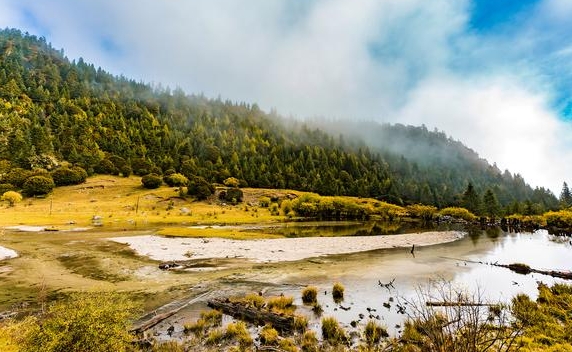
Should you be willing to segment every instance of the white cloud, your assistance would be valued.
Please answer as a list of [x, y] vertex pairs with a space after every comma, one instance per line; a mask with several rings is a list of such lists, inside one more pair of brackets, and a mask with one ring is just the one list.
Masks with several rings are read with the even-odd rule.
[[452, 135], [471, 147], [490, 162], [496, 162], [501, 169], [507, 168], [522, 175], [531, 185], [548, 187], [558, 193], [566, 175], [572, 174], [572, 154], [570, 153], [572, 130], [570, 125], [561, 121], [547, 106], [548, 97], [533, 94], [514, 83], [515, 79], [505, 78], [496, 78], [465, 81], [455, 77], [440, 77], [426, 81], [416, 90], [407, 106], [400, 112], [398, 119], [416, 125], [425, 124], [443, 130], [456, 132]]
[[[376, 118], [386, 121], [418, 123], [435, 126], [462, 141], [492, 162], [521, 174], [534, 185], [545, 185], [558, 192], [561, 183], [570, 172], [572, 144], [566, 138], [571, 126], [560, 121], [548, 104], [553, 99], [551, 82], [527, 55], [551, 41], [543, 26], [556, 27], [555, 33], [566, 33], [572, 8], [569, 0], [545, 0], [538, 8], [538, 16], [519, 34], [518, 29], [495, 36], [480, 37], [466, 28], [472, 0], [393, 0], [235, 1], [231, 0], [207, 1], [104, 0], [87, 2], [58, 0], [44, 1], [8, 0], [0, 5], [0, 24], [23, 27], [25, 22], [16, 10], [26, 6], [35, 17], [39, 25], [50, 31], [48, 40], [74, 58], [82, 57], [113, 72], [137, 79], [181, 87], [188, 91], [240, 101], [255, 102], [267, 109], [275, 107], [282, 113], [303, 116], [319, 115], [333, 117]], [[569, 54], [555, 42], [550, 49], [567, 58]], [[104, 42], [119, 50], [103, 50]]]

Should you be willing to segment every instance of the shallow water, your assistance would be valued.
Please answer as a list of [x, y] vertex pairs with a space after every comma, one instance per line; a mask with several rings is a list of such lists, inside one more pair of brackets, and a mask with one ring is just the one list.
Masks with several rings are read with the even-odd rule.
[[[237, 276], [245, 279], [239, 284], [222, 282], [221, 287], [229, 292], [257, 291], [267, 288], [265, 295], [278, 294], [294, 295], [297, 306], [303, 306], [300, 297], [301, 287], [308, 285], [318, 286], [319, 292], [318, 299], [324, 310], [324, 316], [334, 316], [348, 328], [352, 321], [360, 320], [359, 324], [365, 324], [369, 318], [376, 319], [388, 327], [390, 333], [399, 333], [404, 319], [409, 311], [405, 301], [415, 301], [419, 290], [428, 288], [431, 281], [450, 282], [456, 287], [474, 292], [479, 291], [483, 299], [491, 302], [506, 301], [518, 293], [525, 293], [535, 299], [538, 281], [548, 284], [566, 281], [538, 274], [521, 275], [506, 269], [478, 263], [495, 263], [504, 264], [525, 263], [534, 268], [541, 269], [572, 270], [572, 243], [569, 238], [553, 236], [544, 231], [533, 233], [508, 233], [497, 230], [473, 230], [463, 239], [450, 243], [414, 249], [415, 257], [410, 253], [410, 249], [392, 249], [306, 260], [294, 263], [260, 266]], [[206, 307], [203, 302], [189, 307], [176, 317], [160, 325], [157, 330], [162, 330], [172, 324], [180, 332], [183, 323], [197, 318], [200, 311]], [[341, 304], [347, 311], [331, 299], [331, 287], [334, 282], [341, 282], [345, 287], [345, 299]], [[311, 325], [316, 328], [319, 321], [307, 307], [298, 310], [312, 319]], [[397, 303], [406, 308], [406, 314], [397, 313]], [[393, 281], [393, 287], [383, 287], [378, 283], [388, 283]], [[278, 284], [265, 286], [264, 282]], [[360, 312], [365, 318], [359, 318]], [[389, 309], [383, 304], [390, 304]]]

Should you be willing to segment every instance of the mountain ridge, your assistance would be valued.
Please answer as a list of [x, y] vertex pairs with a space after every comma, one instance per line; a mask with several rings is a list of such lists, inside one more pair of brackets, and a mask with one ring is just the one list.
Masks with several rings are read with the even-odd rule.
[[521, 176], [501, 171], [478, 156], [474, 151], [443, 133], [413, 126], [347, 122], [337, 130], [330, 125], [313, 121], [305, 122], [283, 118], [274, 112], [265, 113], [256, 104], [236, 103], [187, 94], [180, 89], [162, 88], [112, 75], [80, 59], [70, 62], [60, 50], [53, 49], [45, 40], [13, 29], [0, 30], [0, 159], [4, 160], [4, 172], [10, 167], [55, 167], [45, 163], [51, 158], [83, 167], [90, 173], [105, 170], [100, 165], [106, 160], [112, 164], [111, 172], [127, 164], [137, 174], [148, 172], [165, 173], [173, 170], [191, 176], [199, 176], [211, 182], [221, 182], [228, 177], [236, 177], [245, 185], [256, 187], [290, 188], [328, 195], [350, 195], [376, 198], [400, 204], [423, 203], [441, 207], [460, 204], [460, 196], [470, 183], [481, 194], [488, 190], [493, 191], [503, 207], [517, 210], [527, 206], [529, 212], [539, 212], [557, 207], [557, 200], [551, 192], [543, 188], [532, 189]]

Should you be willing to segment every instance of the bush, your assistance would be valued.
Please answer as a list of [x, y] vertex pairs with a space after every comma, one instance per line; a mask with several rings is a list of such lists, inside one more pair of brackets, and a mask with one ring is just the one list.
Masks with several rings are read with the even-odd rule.
[[56, 186], [62, 186], [79, 184], [85, 182], [87, 176], [87, 172], [83, 168], [79, 167], [67, 168], [68, 167], [63, 167], [55, 170], [50, 174]]
[[318, 289], [314, 286], [309, 286], [305, 288], [304, 288], [302, 292], [302, 300], [304, 304], [313, 305], [317, 303], [317, 297]]
[[94, 169], [95, 173], [100, 174], [114, 175], [118, 175], [120, 171], [113, 163], [113, 162], [108, 159], [102, 159], [98, 164], [94, 166]]
[[442, 216], [449, 216], [457, 219], [461, 219], [470, 222], [474, 221], [478, 218], [475, 215], [468, 210], [464, 208], [460, 207], [448, 207], [439, 211], [439, 215]]
[[240, 186], [240, 182], [237, 178], [233, 177], [229, 177], [223, 181], [223, 184], [228, 187], [238, 188]]
[[163, 181], [168, 185], [171, 187], [176, 187], [185, 186], [188, 184], [189, 180], [183, 175], [179, 173], [173, 173], [163, 177]]
[[269, 197], [265, 196], [263, 196], [259, 198], [259, 206], [265, 208], [267, 208], [270, 204], [271, 201]]
[[322, 319], [322, 336], [324, 340], [336, 345], [343, 342], [346, 342], [347, 338], [345, 332], [336, 319], [332, 317], [326, 317]]
[[9, 171], [2, 179], [3, 183], [7, 183], [13, 185], [18, 188], [22, 188], [23, 185], [27, 178], [28, 178], [32, 175], [32, 171], [23, 169], [21, 168], [14, 168]]
[[429, 221], [433, 219], [433, 217], [437, 211], [436, 207], [427, 205], [417, 204], [415, 204], [407, 206], [407, 210], [412, 218], [419, 218], [425, 221]]
[[302, 351], [305, 352], [318, 352], [318, 340], [315, 332], [311, 330], [307, 330], [304, 334], [302, 338]]
[[6, 201], [8, 202], [10, 206], [14, 206], [14, 205], [22, 200], [22, 196], [20, 193], [13, 191], [8, 191], [4, 193], [3, 194], [1, 198], [2, 201]]
[[220, 193], [219, 198], [220, 199], [230, 203], [236, 204], [237, 203], [242, 202], [243, 198], [243, 191], [237, 188], [230, 188]]
[[153, 169], [153, 164], [149, 161], [143, 158], [135, 158], [137, 159], [133, 159], [131, 163], [132, 169], [135, 175], [140, 176], [144, 176], [151, 173], [152, 167]]
[[18, 331], [19, 338], [17, 338], [22, 351], [54, 352], [63, 351], [91, 351], [95, 352], [114, 351], [120, 352], [129, 350], [133, 336], [128, 333], [129, 319], [134, 311], [134, 305], [126, 299], [114, 293], [100, 293], [87, 294], [81, 293], [73, 293], [68, 300], [56, 303], [49, 307], [46, 315], [39, 318], [34, 317], [26, 329]]
[[187, 193], [190, 195], [195, 196], [197, 200], [202, 200], [206, 199], [214, 193], [215, 187], [210, 183], [203, 178], [204, 177], [196, 176], [190, 180]]
[[129, 177], [132, 173], [132, 169], [129, 165], [125, 165], [120, 168], [120, 172], [123, 177]]
[[52, 178], [47, 177], [43, 176], [32, 176], [27, 179], [23, 185], [23, 192], [29, 196], [44, 195], [49, 193], [55, 188], [55, 184]]
[[161, 177], [155, 174], [149, 174], [142, 177], [141, 181], [144, 187], [148, 189], [155, 189], [160, 187], [162, 183], [162, 181]]
[[386, 329], [376, 322], [370, 319], [366, 325], [364, 332], [364, 336], [367, 344], [371, 346], [379, 343], [382, 338], [387, 338], [389, 335]]
[[268, 325], [267, 325], [262, 328], [262, 329], [259, 335], [261, 344], [266, 345], [276, 345], [278, 342], [278, 337], [279, 337], [278, 333], [275, 329]]
[[293, 297], [289, 296], [277, 296], [275, 297], [270, 297], [267, 301], [267, 306], [269, 310], [278, 313], [284, 313], [288, 314], [293, 313], [296, 308], [293, 302]]
[[343, 300], [344, 298], [344, 293], [345, 289], [343, 285], [341, 283], [337, 282], [333, 284], [332, 295], [335, 302], [338, 302]]
[[15, 191], [16, 189], [17, 188], [13, 185], [8, 183], [1, 183], [0, 186], [0, 194], [4, 194], [6, 192], [11, 191]]

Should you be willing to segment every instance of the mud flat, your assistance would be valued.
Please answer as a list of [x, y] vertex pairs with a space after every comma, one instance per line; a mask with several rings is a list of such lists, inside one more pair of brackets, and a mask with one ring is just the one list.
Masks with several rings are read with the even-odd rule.
[[239, 258], [249, 260], [253, 262], [278, 262], [295, 261], [322, 256], [353, 253], [370, 251], [379, 249], [428, 246], [455, 241], [466, 235], [459, 231], [441, 231], [381, 236], [322, 237], [288, 238], [252, 240], [236, 240], [217, 238], [173, 238], [151, 235], [128, 237], [116, 237], [109, 240], [127, 244], [139, 254], [160, 261], [178, 261], [214, 258]]

